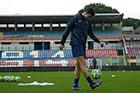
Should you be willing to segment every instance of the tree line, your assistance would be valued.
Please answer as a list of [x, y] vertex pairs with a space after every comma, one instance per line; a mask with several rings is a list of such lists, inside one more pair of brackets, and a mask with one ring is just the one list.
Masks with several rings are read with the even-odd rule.
[[[81, 12], [85, 11], [88, 7], [89, 9], [89, 7], [94, 8], [94, 9], [96, 12], [97, 13], [120, 13], [118, 10], [109, 6], [104, 5], [106, 4], [100, 3], [92, 3], [88, 5], [84, 5], [86, 6], [82, 9], [78, 11]], [[126, 18], [122, 20], [122, 26], [133, 26], [134, 30], [138, 28], [139, 26], [140, 28], [140, 19], [132, 18]]]

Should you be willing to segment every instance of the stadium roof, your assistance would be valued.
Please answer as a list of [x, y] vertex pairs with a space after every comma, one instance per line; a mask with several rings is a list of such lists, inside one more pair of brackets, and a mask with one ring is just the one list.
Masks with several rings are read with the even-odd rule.
[[[73, 15], [0, 15], [0, 24], [4, 24], [17, 23], [22, 23], [24, 24], [31, 23], [35, 22], [33, 23], [51, 23], [49, 22], [56, 23], [66, 23], [70, 20]], [[107, 13], [105, 14], [96, 14], [94, 18], [92, 20], [93, 23], [103, 23], [101, 22], [108, 23], [119, 23], [121, 20], [122, 22], [123, 14], [115, 13]]]
[[140, 27], [138, 27], [135, 31], [135, 33], [140, 33]]
[[131, 27], [122, 27], [122, 31], [125, 32], [134, 32], [134, 30], [133, 26], [129, 26]]

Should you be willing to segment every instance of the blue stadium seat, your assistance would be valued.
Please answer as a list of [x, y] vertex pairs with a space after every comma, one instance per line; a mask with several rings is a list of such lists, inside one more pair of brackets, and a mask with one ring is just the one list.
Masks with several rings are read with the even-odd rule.
[[122, 31], [119, 29], [107, 29], [103, 30], [93, 30], [93, 32], [94, 32], [96, 36], [122, 36]]
[[[36, 31], [28, 30], [16, 30], [18, 31], [10, 30], [5, 30], [3, 34], [5, 36], [27, 36], [36, 35], [40, 35], [50, 37], [61, 37], [63, 35], [64, 31], [65, 30], [51, 30], [53, 31], [45, 30], [34, 30]], [[94, 30], [92, 31], [96, 34], [94, 35], [101, 36], [122, 36], [122, 33], [120, 29], [106, 29], [104, 30]], [[71, 34], [70, 32], [70, 34], [69, 37]]]

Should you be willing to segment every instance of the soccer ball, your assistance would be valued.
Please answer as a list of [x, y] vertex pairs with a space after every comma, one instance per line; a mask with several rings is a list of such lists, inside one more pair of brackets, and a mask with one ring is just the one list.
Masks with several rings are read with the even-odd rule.
[[0, 81], [4, 80], [3, 79], [2, 75], [1, 77], [0, 75]]
[[10, 76], [7, 76], [7, 81], [11, 81], [10, 78]]
[[91, 71], [91, 75], [93, 78], [94, 79], [99, 79], [101, 75], [101, 73], [99, 69], [95, 69]]
[[8, 76], [4, 76], [3, 79], [5, 82], [8, 81]]
[[10, 81], [13, 81], [11, 82], [15, 81], [15, 77], [14, 76], [10, 76]]
[[17, 77], [16, 75], [15, 80], [17, 82], [21, 81], [21, 79], [18, 75]]

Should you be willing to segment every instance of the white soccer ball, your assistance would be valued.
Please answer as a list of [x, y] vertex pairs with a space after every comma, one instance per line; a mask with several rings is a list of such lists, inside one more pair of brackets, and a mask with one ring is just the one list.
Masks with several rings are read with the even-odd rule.
[[18, 75], [17, 77], [16, 75], [15, 80], [17, 82], [21, 81], [21, 79]]
[[115, 75], [112, 75], [112, 77], [115, 77]]
[[27, 76], [28, 79], [32, 78], [30, 77], [32, 76]]

